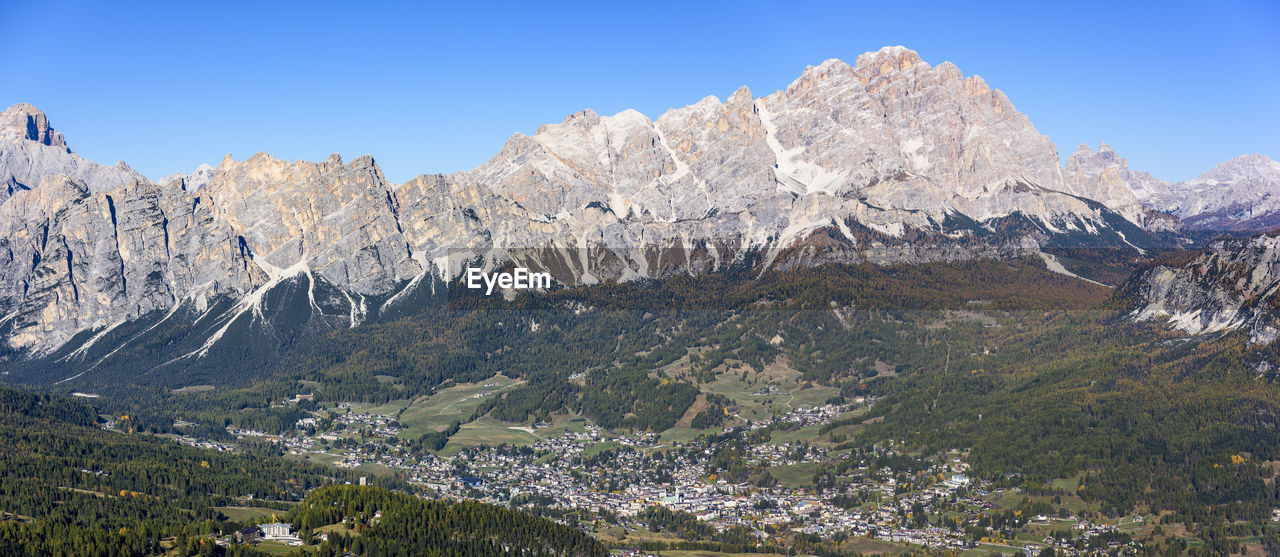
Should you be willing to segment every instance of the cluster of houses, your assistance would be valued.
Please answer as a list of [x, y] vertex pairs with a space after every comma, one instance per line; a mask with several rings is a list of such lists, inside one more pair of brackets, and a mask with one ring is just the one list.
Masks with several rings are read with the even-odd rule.
[[[476, 447], [444, 459], [435, 455], [410, 456], [395, 443], [380, 444], [375, 452], [370, 443], [341, 449], [339, 466], [354, 468], [373, 463], [406, 472], [411, 482], [430, 487], [439, 497], [476, 499], [503, 505], [515, 500], [542, 505], [593, 510], [628, 519], [655, 505], [689, 513], [721, 530], [744, 525], [765, 538], [767, 526], [783, 526], [825, 537], [839, 533], [907, 540], [932, 547], [961, 547], [962, 539], [952, 531], [916, 530], [899, 526], [899, 512], [851, 512], [829, 502], [834, 493], [820, 493], [783, 487], [764, 488], [714, 477], [707, 466], [714, 448], [696, 443], [676, 444], [662, 452], [659, 437], [650, 431], [614, 436], [587, 423], [581, 432], [567, 432], [524, 447]], [[805, 443], [753, 444], [748, 462], [773, 467], [827, 460], [826, 449]], [[867, 403], [865, 398], [850, 406], [829, 405], [798, 408], [766, 422], [752, 424], [750, 430], [779, 422], [803, 426], [828, 423], [850, 408]], [[388, 416], [349, 411], [335, 416], [333, 422], [393, 440], [398, 428]], [[320, 451], [314, 441], [327, 433], [308, 436], [269, 436], [257, 431], [227, 428], [234, 436], [259, 436], [285, 444], [290, 452], [301, 454]], [[892, 477], [859, 487], [878, 490], [890, 498], [896, 493]], [[946, 494], [968, 484], [953, 478], [936, 486], [930, 497]], [[606, 441], [610, 442], [608, 454], [589, 459], [584, 456], [588, 449]], [[314, 418], [305, 418], [296, 425], [300, 431], [320, 425]], [[910, 496], [899, 503], [911, 504]]]
[[238, 450], [235, 446], [229, 443], [207, 440], [189, 436], [181, 436], [176, 439], [177, 442], [184, 445], [200, 448], [209, 449], [225, 452], [232, 452]]
[[[903, 525], [898, 507], [885, 506], [873, 511], [850, 511], [829, 502], [837, 493], [778, 487], [766, 488], [714, 478], [708, 468], [711, 450], [694, 443], [665, 452], [654, 452], [656, 439], [644, 433], [615, 439], [606, 459], [584, 459], [584, 451], [604, 440], [604, 431], [588, 426], [584, 432], [571, 432], [524, 447], [473, 448], [446, 459], [431, 457], [412, 462], [411, 481], [431, 487], [439, 497], [475, 499], [500, 505], [523, 500], [530, 504], [606, 512], [627, 521], [654, 505], [689, 513], [720, 530], [743, 525], [765, 538], [768, 526], [782, 526], [827, 537], [838, 534], [865, 535], [941, 548], [963, 548], [970, 544], [960, 532], [937, 528], [914, 529]], [[771, 466], [785, 466], [797, 463], [796, 454], [825, 458], [825, 450], [792, 443], [777, 445], [756, 445], [760, 453], [752, 455]], [[957, 474], [931, 491], [898, 495], [897, 505], [909, 506], [918, 499], [931, 504], [934, 497], [954, 496], [957, 490], [969, 484]], [[853, 486], [863, 490], [881, 490], [886, 498], [893, 498], [895, 483], [891, 478]], [[973, 498], [970, 508], [979, 511], [989, 504]]]
[[795, 408], [788, 413], [776, 416], [771, 419], [751, 424], [752, 429], [778, 425], [797, 425], [801, 427], [812, 425], [818, 425], [830, 423], [842, 414], [848, 413], [860, 408], [870, 406], [876, 401], [875, 397], [857, 396], [845, 404], [828, 404], [812, 407], [803, 406]]
[[355, 412], [349, 412], [336, 415], [333, 419], [335, 423], [343, 425], [348, 429], [368, 430], [372, 436], [389, 438], [396, 436], [404, 429], [397, 425], [393, 425], [392, 419], [385, 415]]
[[[471, 499], [503, 505], [542, 506], [592, 510], [630, 525], [649, 507], [658, 506], [688, 513], [720, 530], [746, 526], [763, 539], [780, 527], [828, 538], [840, 535], [865, 536], [947, 550], [962, 550], [975, 544], [960, 530], [906, 520], [904, 510], [917, 507], [936, 514], [938, 501], [962, 501], [966, 521], [972, 523], [992, 505], [977, 496], [985, 493], [966, 475], [968, 468], [961, 456], [937, 462], [919, 474], [932, 479], [924, 486], [898, 471], [873, 466], [870, 459], [838, 476], [840, 487], [819, 490], [729, 481], [712, 464], [719, 441], [705, 438], [667, 445], [651, 431], [616, 435], [591, 425], [546, 438], [527, 446], [472, 447], [449, 457], [412, 451], [395, 437], [401, 430], [389, 416], [347, 411], [330, 419], [303, 418], [295, 426], [301, 433], [275, 437], [257, 431], [228, 427], [227, 431], [238, 438], [251, 436], [274, 440], [296, 454], [328, 453], [340, 457], [339, 466], [355, 468], [373, 463], [404, 472], [411, 482], [429, 488], [440, 498]], [[784, 467], [829, 460], [828, 448], [802, 442], [752, 443], [745, 457], [748, 465], [767, 468]], [[769, 425], [788, 424], [788, 429], [830, 423], [849, 410], [872, 403], [873, 399], [859, 397], [850, 404], [803, 407], [741, 429], [742, 435]], [[300, 543], [287, 524], [266, 524], [237, 533], [237, 539], [252, 541], [272, 539], [287, 543]], [[343, 429], [372, 433], [367, 442], [334, 448], [320, 446], [319, 439], [338, 440], [339, 433], [315, 431], [331, 422]], [[229, 451], [233, 446], [183, 437], [180, 442]], [[833, 502], [856, 492], [860, 504], [843, 506]], [[1100, 535], [1108, 526], [1090, 525], [1081, 536]], [[893, 447], [875, 447], [873, 456], [894, 455]]]
[[813, 407], [803, 407], [797, 408], [781, 416], [760, 424], [752, 424], [756, 428], [778, 424], [792, 424], [802, 427], [810, 425], [829, 423], [838, 415], [846, 411], [845, 407], [841, 405], [828, 404], [823, 406]]
[[767, 464], [771, 466], [786, 466], [809, 462], [824, 462], [827, 458], [827, 450], [823, 447], [801, 442], [784, 442], [786, 443], [753, 445], [747, 458], [748, 464]]

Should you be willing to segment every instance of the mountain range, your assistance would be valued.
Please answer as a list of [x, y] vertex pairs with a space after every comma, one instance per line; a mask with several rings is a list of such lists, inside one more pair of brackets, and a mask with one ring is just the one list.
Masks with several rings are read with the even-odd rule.
[[426, 174], [399, 185], [386, 179], [372, 157], [286, 162], [261, 153], [152, 182], [123, 163], [106, 166], [77, 156], [44, 114], [28, 104], [13, 105], [0, 116], [0, 255], [0, 331], [10, 356], [89, 360], [90, 348], [117, 329], [131, 331], [107, 344], [128, 343], [167, 322], [193, 332], [169, 362], [203, 359], [236, 325], [267, 325], [264, 302], [286, 289], [296, 295], [312, 326], [352, 327], [393, 314], [397, 305], [445, 286], [469, 265], [492, 269], [513, 263], [550, 271], [564, 285], [667, 277], [744, 265], [762, 268], [840, 262], [894, 263], [1037, 256], [1057, 265], [1044, 251], [1056, 247], [1101, 247], [1135, 251], [1187, 245], [1186, 231], [1252, 232], [1280, 224], [1280, 164], [1262, 155], [1239, 156], [1186, 183], [1171, 184], [1133, 170], [1104, 143], [1096, 152], [1083, 145], [1062, 165], [1055, 146], [998, 90], [946, 61], [933, 67], [907, 48], [889, 47], [859, 56], [853, 65], [834, 59], [809, 68], [784, 89], [759, 98], [743, 86], [723, 100], [711, 96], [653, 119], [631, 109], [608, 117], [586, 109], [528, 135], [516, 133], [486, 164], [451, 175]]
[[1067, 183], [1076, 191], [1101, 202], [1149, 229], [1175, 230], [1182, 226], [1195, 230], [1252, 233], [1268, 231], [1280, 226], [1280, 163], [1261, 154], [1243, 155], [1222, 163], [1193, 179], [1177, 183], [1161, 181], [1144, 172], [1130, 170], [1125, 160], [1119, 157], [1109, 145], [1102, 143], [1096, 152], [1083, 144], [1067, 159], [1064, 170]]

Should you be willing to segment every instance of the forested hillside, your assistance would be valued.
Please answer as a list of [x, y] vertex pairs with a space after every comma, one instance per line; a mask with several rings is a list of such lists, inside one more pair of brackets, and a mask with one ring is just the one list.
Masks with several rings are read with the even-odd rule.
[[301, 500], [309, 489], [323, 484], [355, 480], [351, 473], [331, 468], [254, 455], [195, 449], [150, 436], [107, 431], [95, 427], [96, 415], [90, 406], [58, 396], [37, 395], [0, 387], [0, 471], [0, 555], [152, 555], [173, 544], [163, 539], [234, 531], [236, 524], [227, 520], [215, 507], [235, 504], [237, 500], [253, 494], [263, 504]]
[[[566, 409], [582, 412], [605, 427], [661, 430], [671, 426], [693, 402], [695, 392], [682, 382], [665, 381], [652, 372], [705, 348], [698, 367], [709, 373], [726, 358], [744, 360], [758, 367], [781, 352], [769, 343], [776, 331], [741, 334], [739, 320], [775, 320], [802, 336], [806, 325], [785, 315], [825, 315], [837, 307], [853, 316], [860, 311], [904, 312], [980, 309], [1001, 310], [1024, 309], [1065, 310], [1095, 307], [1106, 300], [1108, 289], [1046, 270], [1037, 259], [892, 266], [830, 265], [755, 275], [748, 269], [646, 282], [618, 283], [539, 294], [523, 294], [508, 303], [497, 297], [461, 294], [397, 320], [323, 333], [321, 342], [300, 343], [273, 372], [256, 378], [217, 383], [212, 391], [171, 396], [168, 388], [192, 386], [192, 378], [169, 371], [103, 366], [79, 378], [74, 388], [113, 396], [103, 403], [120, 412], [133, 411], [151, 428], [165, 432], [176, 414], [217, 429], [227, 424], [279, 433], [299, 418], [292, 408], [270, 408], [271, 402], [292, 398], [305, 380], [318, 400], [380, 402], [429, 394], [445, 384], [479, 381], [499, 373], [526, 380], [527, 385], [491, 406], [497, 417], [518, 422]], [[788, 352], [799, 358], [811, 380], [831, 375], [830, 367], [848, 365], [841, 357], [813, 355], [798, 346]], [[566, 376], [587, 372], [584, 384], [567, 383]], [[853, 347], [866, 345], [843, 343], [845, 355]]]
[[603, 557], [609, 553], [602, 544], [579, 530], [550, 521], [496, 506], [473, 502], [453, 503], [425, 500], [413, 496], [377, 488], [348, 486], [331, 486], [314, 490], [303, 503], [289, 512], [287, 519], [301, 529], [342, 523], [350, 526], [336, 530], [336, 534], [320, 548], [320, 553], [341, 554], [348, 551], [357, 555], [373, 557], [408, 555], [426, 555], [448, 557], [499, 555], [538, 557]]
[[[100, 430], [92, 407], [59, 396], [37, 395], [0, 387], [0, 469], [6, 471], [0, 479], [0, 555], [67, 555], [88, 556], [153, 555], [175, 551], [181, 554], [220, 554], [227, 549], [214, 546], [213, 536], [233, 533], [243, 525], [228, 519], [217, 507], [234, 506], [246, 496], [255, 496], [255, 506], [300, 502], [280, 505], [279, 517], [293, 522], [309, 537], [313, 528], [348, 521], [352, 526], [344, 536], [341, 528], [332, 543], [301, 550], [309, 554], [339, 554], [348, 550], [360, 555], [454, 555], [605, 556], [604, 547], [582, 532], [522, 513], [485, 504], [430, 501], [384, 488], [335, 485], [356, 480], [352, 472], [257, 454], [241, 454], [191, 448], [151, 436]], [[409, 487], [390, 476], [373, 480], [402, 489]], [[250, 547], [232, 547], [237, 554], [256, 554]]]

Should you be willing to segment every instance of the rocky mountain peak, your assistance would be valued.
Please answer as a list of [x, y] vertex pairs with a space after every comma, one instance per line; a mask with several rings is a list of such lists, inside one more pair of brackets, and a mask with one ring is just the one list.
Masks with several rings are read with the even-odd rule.
[[564, 123], [569, 124], [575, 124], [585, 126], [592, 126], [598, 124], [600, 120], [600, 115], [591, 109], [585, 109], [571, 115], [565, 119]]
[[1088, 143], [1080, 143], [1070, 157], [1068, 157], [1064, 164], [1072, 164], [1073, 160], [1077, 164], [1086, 160], [1093, 159], [1096, 153]]
[[[1075, 151], [1064, 163], [1064, 173], [1073, 174], [1085, 173], [1092, 174], [1099, 174], [1112, 170], [1122, 173], [1128, 171], [1127, 161], [1123, 158], [1119, 157], [1111, 147], [1105, 143], [1100, 143], [1099, 149], [1095, 151], [1087, 144], [1083, 143], [1079, 145]], [[1082, 190], [1074, 192], [1089, 197], [1090, 191], [1086, 188]], [[1068, 184], [1073, 186], [1077, 184]]]
[[1200, 175], [1199, 179], [1203, 181], [1233, 182], [1240, 181], [1256, 182], [1264, 186], [1272, 186], [1280, 184], [1280, 163], [1265, 155], [1259, 154], [1246, 154], [1234, 158], [1218, 165]]
[[47, 116], [31, 104], [25, 103], [18, 103], [7, 108], [0, 116], [0, 138], [7, 141], [24, 140], [33, 141], [48, 146], [60, 148], [69, 153], [70, 151], [62, 134], [51, 127]]
[[902, 46], [886, 46], [875, 52], [868, 52], [857, 57], [854, 65], [857, 70], [871, 71], [870, 77], [874, 77], [895, 72], [904, 72], [924, 62], [917, 52]]
[[840, 76], [849, 76], [854, 74], [854, 68], [842, 60], [833, 58], [825, 61], [816, 66], [807, 66], [797, 81], [812, 80], [820, 81], [829, 79]]
[[1146, 173], [1129, 169], [1126, 160], [1118, 155], [1109, 144], [1102, 142], [1096, 152], [1086, 144], [1081, 144], [1064, 163], [1063, 172], [1064, 183], [1068, 192], [1100, 202], [1124, 216], [1131, 221], [1151, 230], [1172, 230], [1177, 228], [1176, 221], [1150, 209], [1146, 204], [1151, 200], [1165, 194], [1170, 185]]
[[18, 103], [0, 113], [0, 204], [4, 203], [17, 192], [37, 188], [46, 177], [60, 175], [77, 181], [93, 192], [107, 191], [135, 182], [149, 182], [146, 178], [122, 162], [112, 167], [85, 159], [70, 151], [63, 135], [51, 127], [47, 116], [29, 103]]
[[754, 98], [751, 91], [747, 86], [744, 85], [739, 88], [727, 98], [725, 104], [733, 106], [754, 103]]
[[[868, 52], [858, 56], [852, 66], [840, 59], [829, 59], [816, 66], [809, 66], [788, 89], [788, 93], [799, 91], [812, 91], [822, 95], [823, 91], [845, 89], [850, 82], [856, 82], [874, 92], [886, 83], [908, 78], [916, 72], [926, 72], [932, 69], [915, 51], [899, 46], [889, 46], [874, 52]], [[943, 63], [946, 67], [940, 74], [952, 79], [959, 79], [960, 73], [956, 67], [949, 63]]]
[[954, 64], [943, 63], [933, 68], [915, 52], [902, 47], [888, 47], [858, 56], [853, 67], [834, 59], [810, 68], [784, 90], [757, 101], [775, 156], [781, 189], [796, 194], [823, 193], [840, 197], [857, 197], [874, 206], [925, 212], [940, 220], [950, 210], [981, 220], [1008, 215], [1018, 208], [1044, 214], [1082, 211], [1075, 201], [1028, 193], [1034, 200], [998, 194], [1014, 182], [1035, 185], [1035, 191], [1061, 191], [1063, 187], [1056, 149], [1003, 95], [977, 76], [965, 77]]
[[176, 173], [166, 176], [157, 181], [157, 184], [166, 185], [176, 181], [180, 181], [180, 187], [185, 190], [193, 192], [198, 190], [208, 184], [215, 171], [214, 167], [206, 163], [199, 165], [191, 174]]
[[1270, 230], [1280, 226], [1280, 163], [1264, 155], [1254, 154], [1240, 156], [1223, 163], [1193, 179], [1172, 186], [1167, 194], [1154, 201], [1159, 207], [1180, 217], [1192, 227], [1204, 229], [1251, 231]]

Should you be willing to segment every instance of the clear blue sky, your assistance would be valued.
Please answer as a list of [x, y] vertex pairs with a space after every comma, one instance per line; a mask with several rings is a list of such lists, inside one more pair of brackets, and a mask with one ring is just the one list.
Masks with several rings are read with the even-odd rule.
[[948, 60], [1000, 89], [1067, 155], [1080, 143], [1108, 142], [1135, 167], [1167, 180], [1183, 180], [1241, 153], [1261, 153], [1280, 158], [1280, 4], [1274, 1], [1170, 3], [1104, 2], [929, 3], [601, 2], [570, 4], [515, 2], [472, 7], [467, 1], [442, 5], [299, 2], [183, 2], [121, 5], [93, 2], [8, 0], [0, 3], [0, 103], [31, 102], [47, 113], [75, 151], [108, 164], [122, 159], [152, 178], [218, 161], [227, 152], [239, 160], [261, 150], [289, 160], [372, 154], [392, 180], [472, 168], [494, 155], [513, 132], [528, 132], [586, 107], [607, 115], [632, 107], [652, 117], [712, 94], [723, 98], [744, 83], [759, 97], [785, 87], [808, 65], [899, 44], [915, 49], [932, 65]]

